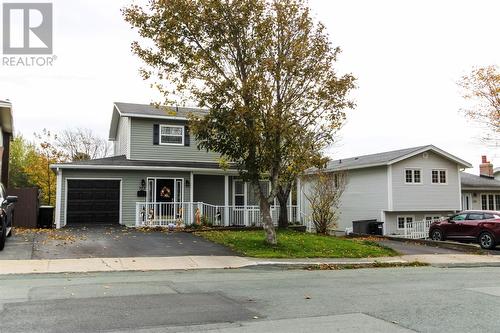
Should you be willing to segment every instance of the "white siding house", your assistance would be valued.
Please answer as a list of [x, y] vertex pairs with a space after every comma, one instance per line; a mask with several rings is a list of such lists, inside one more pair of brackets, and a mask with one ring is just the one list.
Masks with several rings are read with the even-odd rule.
[[[460, 169], [473, 167], [468, 163], [432, 145], [399, 150], [333, 161], [328, 163], [326, 170], [330, 172], [345, 172], [347, 179], [346, 187], [341, 198], [339, 219], [337, 229], [342, 230], [352, 226], [352, 222], [358, 220], [375, 220], [384, 222], [384, 234], [397, 234], [402, 233], [402, 225], [416, 220], [433, 219], [461, 210], [461, 192]], [[305, 194], [310, 191], [308, 182], [302, 181], [300, 204], [306, 217], [311, 213]]]

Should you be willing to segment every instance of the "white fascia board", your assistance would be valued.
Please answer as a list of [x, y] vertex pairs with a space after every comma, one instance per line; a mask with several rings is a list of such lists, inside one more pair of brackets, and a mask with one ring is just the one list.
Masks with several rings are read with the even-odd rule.
[[393, 164], [409, 158], [417, 155], [424, 152], [428, 151], [432, 151], [449, 159], [466, 168], [472, 168], [472, 165], [468, 162], [448, 153], [447, 152], [432, 145], [429, 145], [411, 153], [405, 155], [393, 160], [390, 161], [386, 164]]
[[465, 191], [488, 191], [492, 192], [499, 191], [500, 193], [500, 187], [461, 187], [461, 191], [462, 193]]
[[198, 168], [176, 167], [150, 166], [131, 166], [109, 165], [93, 165], [61, 164], [54, 164], [49, 166], [52, 169], [71, 169], [94, 170], [145, 170], [156, 171], [154, 170], [163, 171], [190, 171], [202, 174], [204, 173], [231, 174], [236, 174], [239, 172], [236, 170], [228, 170], [205, 168]]
[[185, 117], [168, 116], [160, 115], [151, 115], [141, 114], [127, 113], [123, 113], [125, 114], [120, 114], [125, 117], [144, 118], [157, 119], [176, 120], [186, 121], [189, 119]]

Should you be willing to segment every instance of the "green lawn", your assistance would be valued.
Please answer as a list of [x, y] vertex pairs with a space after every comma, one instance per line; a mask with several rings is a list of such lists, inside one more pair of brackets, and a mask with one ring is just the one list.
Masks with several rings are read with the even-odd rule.
[[214, 231], [198, 232], [195, 234], [216, 243], [224, 245], [243, 255], [252, 257], [263, 258], [359, 258], [370, 257], [393, 256], [398, 253], [389, 248], [383, 247], [373, 242], [340, 237], [335, 237], [289, 231], [278, 231], [278, 245], [274, 246], [267, 245], [264, 241], [264, 231], [261, 230], [257, 231]]

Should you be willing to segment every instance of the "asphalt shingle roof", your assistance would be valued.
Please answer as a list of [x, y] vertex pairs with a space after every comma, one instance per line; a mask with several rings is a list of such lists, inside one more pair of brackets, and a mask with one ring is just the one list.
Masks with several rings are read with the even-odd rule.
[[475, 188], [500, 190], [500, 181], [496, 180], [492, 178], [484, 177], [464, 172], [461, 172], [461, 182], [462, 188]]
[[431, 146], [420, 146], [416, 147], [403, 149], [379, 153], [359, 156], [350, 158], [336, 160], [328, 162], [327, 169], [332, 171], [345, 169], [356, 168], [375, 165], [382, 165], [387, 164], [392, 161], [422, 149], [426, 147], [433, 147]]
[[198, 108], [179, 107], [165, 106], [160, 106], [158, 107], [153, 105], [143, 104], [126, 103], [120, 102], [114, 102], [115, 105], [123, 116], [164, 116], [186, 118], [191, 114], [196, 115], [205, 115], [208, 111], [204, 109]]

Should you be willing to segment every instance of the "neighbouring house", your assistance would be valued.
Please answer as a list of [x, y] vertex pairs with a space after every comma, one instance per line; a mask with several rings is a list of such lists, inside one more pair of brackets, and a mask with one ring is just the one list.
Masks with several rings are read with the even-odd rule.
[[[260, 217], [257, 198], [250, 185], [239, 179], [237, 170], [231, 165], [226, 169], [221, 168], [218, 154], [198, 149], [196, 140], [190, 133], [188, 125], [188, 114], [202, 115], [206, 113], [204, 109], [176, 107], [157, 107], [149, 105], [122, 103], [114, 103], [108, 138], [113, 142], [113, 156], [106, 158], [51, 165], [57, 176], [57, 195], [55, 213], [56, 228], [78, 223], [97, 224], [101, 223], [134, 226], [164, 226], [170, 224], [208, 223], [222, 225], [259, 225]], [[292, 220], [296, 219], [298, 209], [290, 204], [289, 211]], [[273, 219], [277, 221], [278, 208], [272, 207]]]
[[10, 143], [13, 133], [13, 127], [12, 104], [8, 101], [0, 100], [0, 166], [0, 174], [1, 182], [5, 185], [3, 186], [8, 186], [9, 164], [9, 157]]
[[493, 165], [488, 161], [486, 156], [482, 156], [482, 160], [479, 167], [480, 171], [480, 175], [475, 175], [463, 172], [461, 174], [462, 198], [462, 208], [465, 210], [500, 210], [500, 180], [494, 176], [496, 176], [494, 170]]
[[[413, 226], [415, 221], [431, 221], [445, 215], [461, 210], [462, 200], [461, 173], [463, 169], [472, 167], [469, 163], [447, 152], [432, 145], [423, 146], [392, 151], [331, 161], [326, 165], [326, 170], [330, 172], [342, 172], [346, 174], [347, 180], [345, 188], [340, 201], [340, 214], [337, 229], [344, 230], [353, 226], [353, 221], [362, 220], [374, 220], [383, 222], [383, 234], [403, 234], [406, 228]], [[304, 195], [300, 195], [298, 205], [303, 208], [305, 217], [310, 215], [310, 207]], [[303, 194], [310, 190], [310, 183], [301, 182], [299, 193]]]

